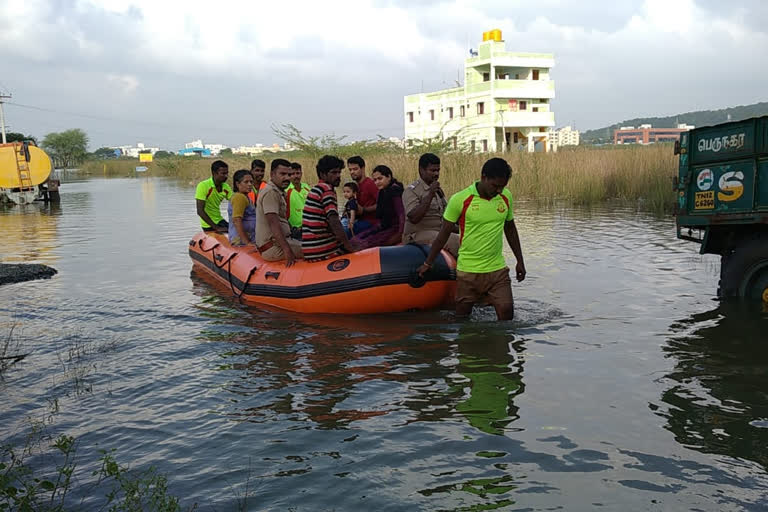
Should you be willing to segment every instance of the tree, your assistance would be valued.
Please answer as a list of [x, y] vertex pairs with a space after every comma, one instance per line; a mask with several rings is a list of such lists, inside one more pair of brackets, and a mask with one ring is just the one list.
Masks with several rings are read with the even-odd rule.
[[233, 156], [233, 153], [231, 148], [224, 148], [219, 152], [219, 156], [224, 157], [229, 157]]
[[98, 159], [111, 159], [118, 158], [114, 148], [105, 147], [101, 147], [91, 154]]
[[31, 141], [37, 144], [37, 141], [35, 137], [31, 135], [24, 135], [23, 133], [11, 132], [6, 132], [6, 143], [18, 142]]
[[162, 150], [156, 151], [153, 157], [155, 159], [169, 158], [175, 155], [174, 154], [174, 153]]
[[42, 143], [42, 147], [46, 151], [53, 161], [54, 165], [58, 167], [67, 167], [77, 165], [85, 158], [87, 154], [88, 136], [82, 129], [71, 129], [63, 132], [55, 132], [47, 134]]

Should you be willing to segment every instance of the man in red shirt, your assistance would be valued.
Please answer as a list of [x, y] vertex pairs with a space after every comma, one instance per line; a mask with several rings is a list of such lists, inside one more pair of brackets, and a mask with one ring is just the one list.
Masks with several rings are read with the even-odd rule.
[[360, 156], [352, 156], [347, 161], [347, 165], [352, 179], [357, 183], [358, 187], [357, 201], [358, 205], [357, 216], [358, 220], [354, 223], [354, 233], [357, 234], [378, 224], [378, 220], [376, 217], [376, 210], [378, 194], [378, 189], [372, 179], [366, 176], [365, 169], [365, 160]]

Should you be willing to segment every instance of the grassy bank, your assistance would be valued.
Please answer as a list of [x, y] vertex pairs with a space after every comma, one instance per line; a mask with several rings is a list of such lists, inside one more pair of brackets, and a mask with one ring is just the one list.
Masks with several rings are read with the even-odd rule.
[[[510, 187], [516, 198], [547, 202], [560, 201], [589, 205], [615, 199], [641, 203], [643, 208], [658, 212], [668, 211], [674, 201], [672, 179], [676, 172], [676, 160], [671, 145], [659, 144], [647, 146], [580, 147], [552, 153], [512, 153], [482, 154], [448, 153], [441, 156], [442, 163], [441, 182], [448, 195], [465, 187], [478, 177], [483, 163], [490, 157], [497, 156], [504, 158], [511, 164], [513, 171]], [[156, 176], [173, 176], [194, 181], [210, 176], [211, 159], [175, 157], [154, 161], [146, 174]], [[394, 151], [389, 153], [365, 156], [369, 172], [375, 165], [386, 164], [392, 169], [396, 177], [406, 184], [416, 179], [418, 155]], [[84, 171], [97, 175], [101, 174], [126, 176], [134, 174], [135, 159], [103, 162], [90, 162], [84, 166]], [[283, 157], [302, 163], [307, 183], [315, 182], [315, 158], [294, 154]], [[249, 167], [251, 158], [236, 156], [223, 159], [230, 164], [230, 171]], [[265, 161], [280, 155], [269, 155]], [[345, 158], [353, 155], [338, 154]]]

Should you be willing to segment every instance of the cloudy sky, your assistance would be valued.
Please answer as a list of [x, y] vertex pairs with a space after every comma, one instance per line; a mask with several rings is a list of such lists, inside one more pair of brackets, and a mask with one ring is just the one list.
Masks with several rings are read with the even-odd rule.
[[403, 135], [403, 95], [452, 86], [470, 46], [475, 48], [485, 30], [501, 28], [508, 50], [555, 53], [556, 97], [553, 106], [558, 126], [573, 123], [584, 130], [643, 115], [667, 115], [699, 109], [713, 109], [767, 100], [768, 69], [763, 65], [768, 43], [768, 0], [491, 0], [487, 1], [395, 0], [314, 1], [146, 0], [0, 0], [0, 90], [14, 94], [4, 111], [11, 130], [37, 135], [78, 127], [88, 132], [92, 147], [144, 143], [174, 150], [193, 139], [230, 145], [277, 142], [269, 127], [275, 123], [290, 122], [309, 134], [341, 133], [356, 139]]

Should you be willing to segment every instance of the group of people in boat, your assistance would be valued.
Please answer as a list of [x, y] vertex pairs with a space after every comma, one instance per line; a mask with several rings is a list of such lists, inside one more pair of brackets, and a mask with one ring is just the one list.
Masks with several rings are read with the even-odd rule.
[[[510, 165], [502, 158], [491, 158], [482, 166], [480, 180], [447, 199], [440, 185], [440, 159], [436, 154], [426, 153], [418, 161], [419, 178], [407, 186], [398, 181], [387, 165], [377, 165], [368, 177], [364, 159], [357, 155], [345, 162], [352, 180], [341, 187], [346, 204], [339, 208], [336, 189], [340, 186], [344, 160], [332, 155], [323, 156], [316, 164], [318, 183], [312, 187], [302, 181], [303, 173], [301, 164], [278, 158], [270, 163], [269, 179], [265, 180], [266, 163], [259, 159], [252, 160], [251, 169], [240, 169], [233, 174], [231, 188], [228, 182], [229, 168], [225, 161], [217, 160], [211, 164], [211, 178], [198, 183], [195, 196], [197, 211], [203, 230], [227, 233], [232, 245], [254, 245], [266, 261], [285, 261], [286, 266], [292, 266], [296, 260], [319, 261], [372, 247], [414, 243], [431, 245], [431, 250], [418, 270], [421, 275], [427, 273], [443, 248], [457, 258], [457, 284], [456, 311], [459, 316], [469, 315], [475, 303], [485, 300], [494, 306], [499, 319], [510, 319], [514, 313], [511, 280], [502, 252], [505, 237], [516, 258], [515, 278], [522, 282], [526, 273], [519, 237], [514, 220], [512, 195], [506, 187], [511, 175]], [[223, 200], [228, 200], [229, 221], [223, 218], [220, 207]]]

